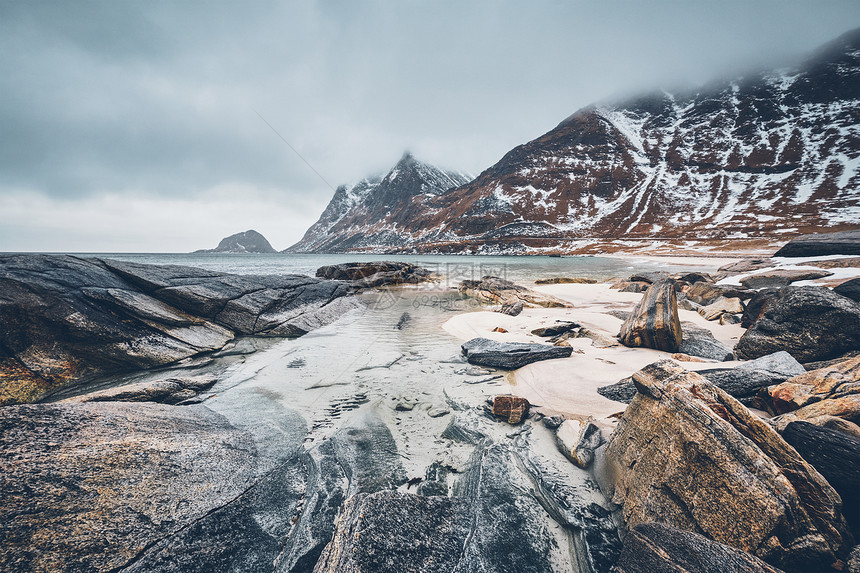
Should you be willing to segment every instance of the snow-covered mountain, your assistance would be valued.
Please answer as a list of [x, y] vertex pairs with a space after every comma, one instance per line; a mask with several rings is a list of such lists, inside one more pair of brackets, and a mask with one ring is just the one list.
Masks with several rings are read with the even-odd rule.
[[384, 250], [398, 247], [410, 240], [411, 234], [402, 235], [402, 229], [427, 209], [423, 205], [428, 199], [436, 197], [471, 180], [472, 176], [459, 172], [445, 171], [437, 167], [416, 160], [408, 151], [384, 177], [370, 177], [351, 185], [342, 185], [337, 188], [332, 199], [317, 222], [311, 226], [299, 242], [289, 248], [284, 252], [342, 252], [350, 250]]
[[[314, 242], [325, 250], [358, 250], [436, 252], [520, 252], [562, 243], [562, 239], [597, 237], [615, 239], [648, 237], [691, 240], [753, 237], [778, 238], [806, 232], [860, 228], [860, 30], [852, 31], [824, 47], [797, 68], [762, 73], [713, 84], [688, 93], [656, 93], [618, 103], [591, 106], [578, 111], [548, 133], [514, 149], [472, 181], [451, 190], [412, 195], [384, 218], [385, 210], [354, 207], [330, 229], [327, 240]], [[390, 173], [356, 205], [391, 204]]]

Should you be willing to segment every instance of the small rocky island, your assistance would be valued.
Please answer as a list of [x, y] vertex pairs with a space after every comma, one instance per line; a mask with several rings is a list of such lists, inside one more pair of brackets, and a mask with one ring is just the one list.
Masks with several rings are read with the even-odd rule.
[[253, 230], [249, 230], [243, 232], [237, 233], [221, 240], [217, 247], [213, 249], [204, 249], [195, 251], [195, 253], [227, 253], [231, 254], [252, 253], [275, 253], [277, 252], [263, 235]]

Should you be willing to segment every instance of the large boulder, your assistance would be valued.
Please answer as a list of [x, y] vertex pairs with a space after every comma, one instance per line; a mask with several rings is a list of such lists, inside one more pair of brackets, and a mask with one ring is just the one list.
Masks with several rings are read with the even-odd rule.
[[569, 347], [527, 343], [511, 343], [499, 342], [484, 338], [474, 338], [461, 345], [462, 352], [469, 363], [477, 365], [509, 370], [513, 370], [534, 362], [549, 359], [563, 358], [571, 356], [573, 348]]
[[776, 252], [774, 256], [785, 257], [804, 257], [834, 255], [860, 255], [860, 230], [850, 230], [833, 233], [827, 233], [806, 235], [793, 239]]
[[718, 285], [702, 281], [696, 283], [683, 291], [689, 300], [701, 305], [706, 306], [711, 304], [721, 297], [726, 298], [739, 298], [743, 300], [750, 298], [754, 295], [754, 291], [749, 291], [742, 287], [738, 287], [727, 285]]
[[518, 301], [527, 307], [568, 308], [573, 306], [560, 299], [534, 291], [499, 277], [485, 276], [480, 280], [465, 280], [460, 283], [458, 290], [461, 295], [472, 297], [484, 303], [509, 305]]
[[675, 281], [669, 279], [653, 283], [646, 292], [631, 314], [623, 323], [619, 335], [619, 339], [622, 344], [631, 347], [644, 347], [671, 352], [677, 352], [682, 340], [682, 331], [677, 308], [677, 301], [675, 291]]
[[698, 313], [706, 319], [710, 321], [719, 319], [725, 314], [739, 314], [743, 312], [744, 308], [740, 298], [732, 298], [720, 297], [711, 303], [698, 309]]
[[842, 516], [840, 497], [820, 474], [788, 445], [771, 426], [748, 411], [743, 405], [696, 373], [688, 372], [669, 360], [653, 364], [632, 375], [638, 391], [606, 446], [602, 475], [609, 477], [605, 486], [614, 501], [622, 506], [622, 515], [629, 528], [656, 521], [684, 530], [701, 533], [714, 540], [751, 553], [786, 571], [815, 571], [825, 569], [842, 557], [850, 536]]
[[839, 356], [849, 351], [860, 349], [860, 304], [839, 295], [827, 288], [810, 286], [806, 287], [785, 287], [765, 305], [761, 315], [741, 338], [735, 348], [736, 355], [744, 359], [750, 359], [785, 350], [801, 362], [821, 360]]
[[782, 573], [781, 571], [748, 553], [708, 539], [696, 533], [681, 530], [658, 523], [643, 523], [630, 530], [625, 538], [620, 558], [611, 573]]

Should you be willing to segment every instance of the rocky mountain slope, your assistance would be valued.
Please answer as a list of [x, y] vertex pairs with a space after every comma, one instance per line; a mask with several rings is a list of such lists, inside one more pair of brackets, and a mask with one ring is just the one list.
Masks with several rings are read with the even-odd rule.
[[[354, 208], [321, 236], [323, 219], [342, 210], [348, 190], [339, 191], [320, 223], [311, 228], [317, 238], [297, 244], [308, 250], [402, 250], [422, 252], [520, 252], [565, 243], [559, 239], [595, 238], [738, 239], [754, 237], [787, 238], [798, 233], [860, 228], [860, 29], [829, 43], [796, 68], [748, 75], [685, 93], [656, 93], [618, 103], [595, 105], [580, 110], [541, 137], [515, 148], [473, 181], [449, 191], [425, 194], [409, 193], [396, 210]], [[362, 182], [359, 204], [388, 204], [394, 179], [388, 174], [388, 191], [379, 193], [376, 181]]]
[[214, 249], [206, 249], [195, 251], [198, 253], [273, 253], [277, 252], [263, 235], [253, 230], [237, 233], [221, 240], [218, 246]]
[[384, 177], [370, 177], [353, 184], [339, 186], [329, 204], [317, 222], [308, 229], [301, 241], [289, 248], [284, 252], [338, 252], [371, 249], [381, 246], [396, 247], [404, 242], [403, 230], [426, 212], [426, 202], [470, 181], [472, 177], [464, 173], [444, 170], [417, 160], [408, 151]]

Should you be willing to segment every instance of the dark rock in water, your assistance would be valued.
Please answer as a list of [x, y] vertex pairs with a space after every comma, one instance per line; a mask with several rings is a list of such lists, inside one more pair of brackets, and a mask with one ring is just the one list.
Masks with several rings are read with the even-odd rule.
[[384, 261], [380, 262], [363, 262], [345, 263], [320, 267], [316, 272], [316, 277], [326, 279], [344, 281], [353, 281], [358, 287], [369, 288], [389, 285], [416, 284], [433, 280], [430, 271], [410, 263], [402, 262]]
[[327, 547], [314, 571], [320, 573], [431, 573], [454, 570], [461, 559], [462, 551], [471, 531], [471, 518], [468, 501], [461, 498], [429, 497], [393, 492], [381, 492], [373, 494], [359, 494], [349, 499], [344, 506], [333, 540]]
[[773, 565], [789, 571], [806, 572], [824, 570], [843, 556], [851, 537], [841, 513], [841, 499], [825, 479], [768, 425], [723, 391], [696, 373], [688, 372], [669, 360], [651, 364], [633, 375], [638, 392], [611, 437], [604, 453], [607, 482], [604, 490], [614, 499], [623, 500], [622, 515], [629, 528], [656, 521], [684, 530], [702, 533], [714, 540], [751, 553]]
[[789, 423], [781, 433], [782, 437], [831, 484], [843, 499], [843, 514], [856, 535], [860, 527], [860, 438], [803, 421], [795, 421]]
[[793, 239], [776, 252], [773, 256], [786, 257], [802, 257], [836, 255], [860, 255], [860, 229], [840, 232], [806, 235]]
[[740, 280], [741, 284], [748, 288], [755, 289], [769, 287], [778, 287], [787, 286], [794, 282], [824, 278], [833, 275], [832, 272], [820, 270], [801, 270], [780, 269], [750, 276]]
[[721, 361], [731, 360], [735, 357], [732, 350], [714, 337], [710, 330], [698, 326], [694, 323], [685, 321], [681, 323], [683, 334], [683, 338], [677, 350], [678, 352], [692, 356]]
[[860, 349], [860, 304], [843, 297], [824, 287], [784, 287], [765, 307], [761, 316], [741, 338], [734, 350], [740, 358], [750, 359], [785, 350], [801, 362], [822, 360], [838, 356], [850, 351]]
[[860, 302], [860, 278], [855, 278], [840, 284], [833, 288], [833, 291], [856, 302]]
[[532, 330], [530, 333], [540, 337], [555, 337], [580, 327], [581, 326], [573, 322], [559, 321], [558, 323], [547, 327], [543, 327]]
[[600, 387], [596, 390], [599, 394], [611, 400], [623, 403], [630, 403], [636, 395], [637, 391], [634, 383], [632, 377], [627, 377], [614, 384]]
[[263, 235], [253, 230], [238, 233], [222, 239], [219, 244], [215, 249], [207, 249], [195, 251], [197, 253], [275, 253], [277, 252]]
[[747, 552], [711, 540], [696, 533], [681, 530], [659, 523], [643, 523], [633, 528], [626, 536], [620, 558], [611, 573], [782, 573], [782, 572]]
[[[20, 405], [0, 408], [0, 444], [5, 459], [0, 477], [0, 527], [4, 541], [0, 549], [0, 571], [50, 570], [63, 571], [118, 570], [134, 562], [146, 548], [207, 516], [211, 511], [232, 503], [253, 484], [256, 450], [250, 435], [231, 426], [225, 418], [202, 406], [175, 407], [157, 404], [109, 403]], [[205, 494], [201, 494], [201, 484], [206, 484]]]
[[572, 353], [572, 348], [539, 344], [519, 343], [503, 343], [484, 338], [476, 338], [464, 343], [461, 347], [464, 355], [469, 363], [477, 365], [509, 370], [513, 370], [534, 362], [543, 360], [570, 357]]
[[681, 325], [678, 316], [675, 289], [676, 282], [670, 279], [652, 284], [632, 313], [622, 325], [619, 335], [620, 342], [626, 346], [633, 347], [645, 347], [672, 352], [676, 352], [682, 339]]
[[524, 305], [521, 300], [511, 300], [504, 303], [499, 311], [502, 314], [513, 316], [517, 316], [523, 311]]
[[518, 424], [527, 416], [530, 403], [524, 398], [513, 395], [496, 395], [493, 399], [491, 412], [494, 416], [505, 419], [509, 424]]
[[742, 328], [750, 328], [764, 313], [771, 301], [779, 298], [781, 289], [779, 288], [765, 288], [758, 291], [747, 303], [744, 310], [741, 321]]
[[98, 376], [161, 366], [223, 348], [237, 333], [268, 336], [297, 336], [333, 321], [360, 304], [352, 298], [342, 298], [350, 291], [347, 285], [295, 275], [275, 276], [238, 276], [179, 266], [147, 265], [60, 255], [1, 255], [0, 260], [0, 322], [5, 326], [0, 333], [0, 405], [37, 401], [62, 388], [76, 385]]

